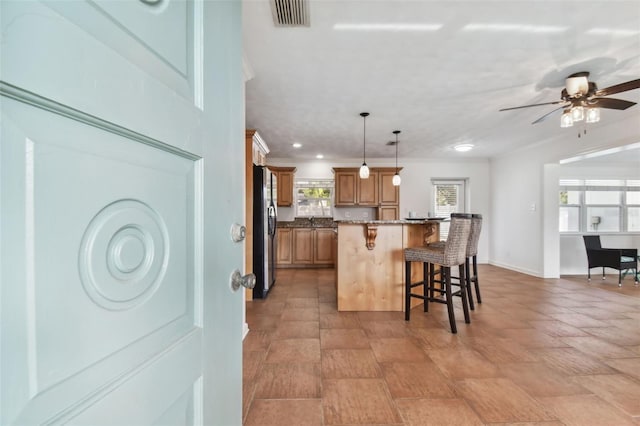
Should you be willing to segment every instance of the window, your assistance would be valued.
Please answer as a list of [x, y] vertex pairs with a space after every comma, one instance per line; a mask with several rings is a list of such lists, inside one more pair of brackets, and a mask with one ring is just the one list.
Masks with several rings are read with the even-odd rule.
[[296, 216], [301, 217], [332, 217], [332, 212], [331, 208], [333, 188], [334, 184], [333, 180], [303, 179], [295, 179], [295, 195]]
[[[441, 217], [450, 218], [451, 213], [461, 213], [465, 211], [465, 207], [464, 203], [465, 197], [465, 179], [457, 179], [455, 180], [432, 180], [433, 194], [433, 209], [435, 217]], [[441, 222], [440, 227], [440, 240], [447, 240], [449, 226], [449, 222]]]
[[559, 232], [640, 232], [640, 180], [629, 180], [561, 179], [560, 183], [559, 204]]

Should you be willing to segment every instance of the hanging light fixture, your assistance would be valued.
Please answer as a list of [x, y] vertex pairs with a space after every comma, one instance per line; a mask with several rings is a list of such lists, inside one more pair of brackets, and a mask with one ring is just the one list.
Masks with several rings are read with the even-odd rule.
[[561, 117], [561, 126], [562, 128], [571, 127], [573, 126], [573, 119], [572, 114], [570, 109], [566, 109], [563, 113]]
[[571, 110], [572, 118], [574, 123], [580, 121], [582, 121], [585, 117], [584, 111], [584, 107], [580, 106], [575, 106], [571, 108]]
[[360, 178], [365, 179], [369, 178], [369, 169], [366, 163], [366, 118], [370, 114], [367, 112], [363, 112], [359, 115], [363, 117], [363, 163], [359, 170], [359, 174]]
[[586, 114], [586, 122], [589, 123], [595, 123], [599, 121], [600, 119], [600, 108], [599, 108], [591, 107], [593, 108], [588, 108]]
[[392, 184], [395, 186], [399, 186], [401, 183], [401, 178], [398, 171], [398, 145], [399, 143], [398, 138], [398, 134], [402, 132], [399, 130], [394, 130], [393, 133], [395, 134], [396, 138], [395, 145], [396, 151], [395, 155], [396, 165], [396, 171], [392, 179]]

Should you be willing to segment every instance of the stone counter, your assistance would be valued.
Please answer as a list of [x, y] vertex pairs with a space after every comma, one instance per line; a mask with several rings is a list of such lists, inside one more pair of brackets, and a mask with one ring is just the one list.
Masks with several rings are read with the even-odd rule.
[[337, 228], [337, 222], [332, 219], [334, 218], [315, 218], [312, 220], [309, 218], [295, 218], [294, 221], [278, 221], [277, 226], [280, 228]]
[[[342, 220], [338, 222], [337, 266], [337, 303], [339, 311], [402, 311], [404, 307], [404, 248], [420, 246], [430, 242], [439, 241], [439, 221], [434, 220], [420, 221], [407, 220], [389, 221], [346, 221]], [[412, 282], [418, 281], [422, 275], [422, 268], [412, 268]]]

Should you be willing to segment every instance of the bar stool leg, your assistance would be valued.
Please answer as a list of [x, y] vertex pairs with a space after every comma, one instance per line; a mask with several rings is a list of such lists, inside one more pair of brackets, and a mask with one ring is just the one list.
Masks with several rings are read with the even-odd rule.
[[474, 311], [474, 304], [472, 295], [471, 282], [471, 275], [469, 257], [465, 258], [465, 262], [464, 266], [465, 270], [466, 286], [468, 302], [469, 302], [469, 308]]
[[464, 276], [465, 272], [465, 265], [459, 265], [460, 283], [461, 287], [460, 292], [462, 300], [465, 323], [469, 324], [470, 322], [469, 310], [469, 306], [467, 298], [468, 292], [466, 286], [467, 281]]
[[473, 280], [475, 285], [475, 289], [477, 301], [478, 304], [482, 303], [481, 298], [479, 285], [477, 267], [477, 257], [474, 255], [472, 259], [473, 267]]
[[429, 300], [428, 293], [430, 287], [429, 274], [430, 263], [423, 263], [423, 298], [424, 296], [423, 302], [424, 300], [423, 310], [424, 312], [428, 312], [428, 304]]
[[446, 301], [451, 331], [453, 334], [457, 334], [457, 329], [455, 320], [455, 316], [453, 306], [452, 296], [451, 279], [450, 267], [446, 267], [440, 266], [440, 270], [442, 281], [443, 286], [444, 284], [446, 295]]
[[410, 304], [411, 292], [411, 261], [405, 261], [405, 321], [410, 321], [410, 308], [411, 302]]

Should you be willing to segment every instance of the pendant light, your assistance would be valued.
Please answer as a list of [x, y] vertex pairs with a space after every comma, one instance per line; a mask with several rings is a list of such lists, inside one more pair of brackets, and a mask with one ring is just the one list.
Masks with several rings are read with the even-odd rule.
[[363, 163], [359, 171], [359, 175], [361, 179], [367, 179], [369, 176], [369, 169], [366, 163], [366, 118], [370, 114], [367, 112], [363, 112], [359, 115], [363, 117]]
[[401, 183], [401, 178], [398, 171], [398, 145], [399, 143], [398, 138], [398, 134], [402, 131], [398, 130], [394, 130], [393, 133], [395, 134], [396, 138], [395, 145], [396, 151], [395, 155], [396, 165], [396, 171], [392, 179], [392, 182], [393, 186], [399, 186]]

